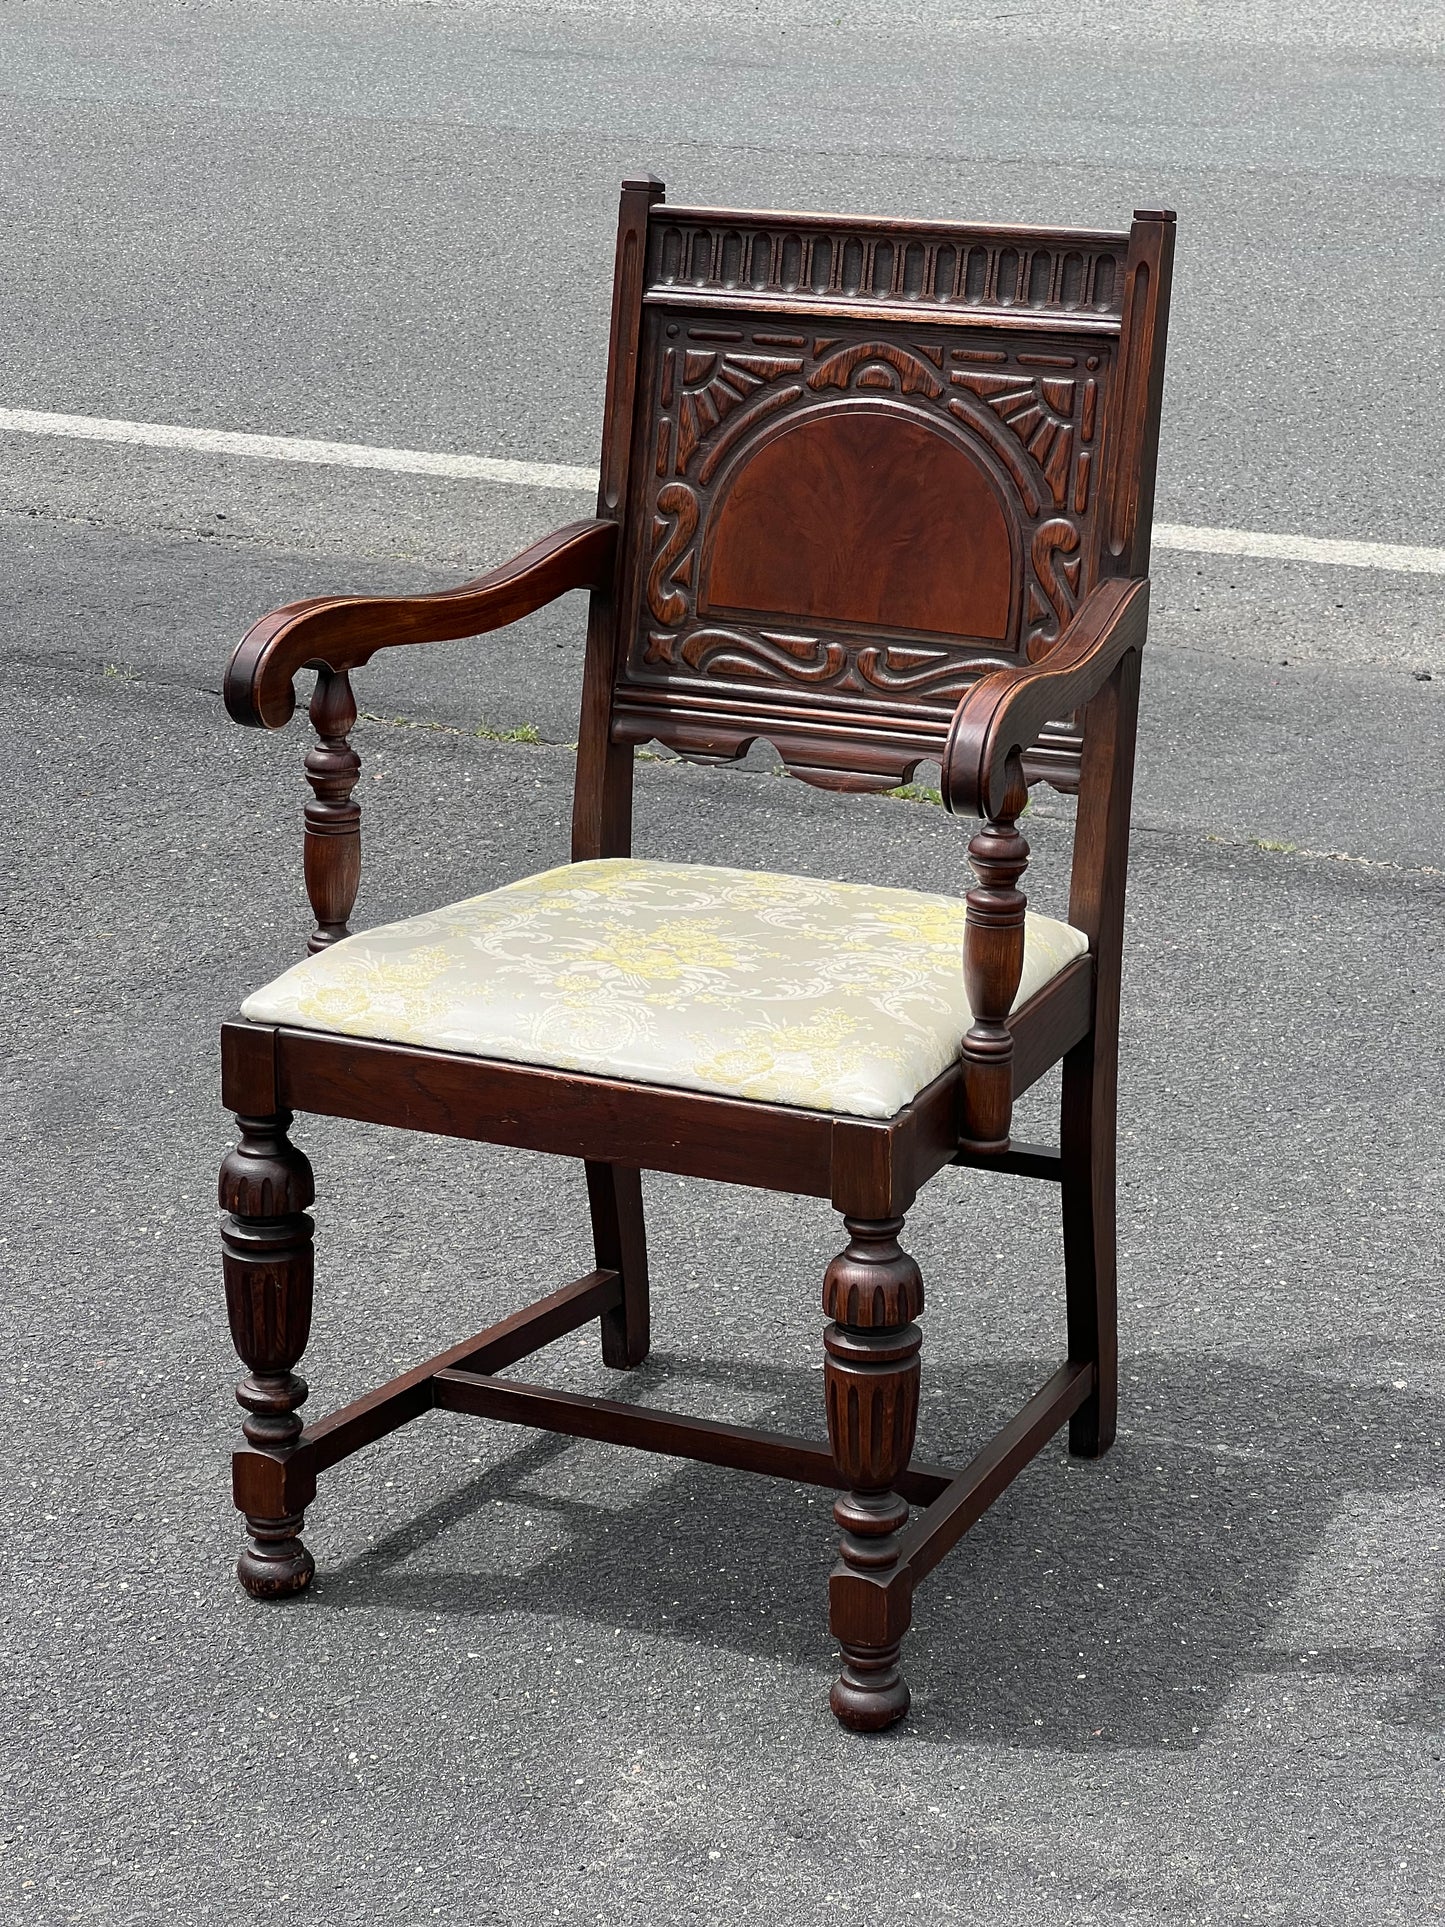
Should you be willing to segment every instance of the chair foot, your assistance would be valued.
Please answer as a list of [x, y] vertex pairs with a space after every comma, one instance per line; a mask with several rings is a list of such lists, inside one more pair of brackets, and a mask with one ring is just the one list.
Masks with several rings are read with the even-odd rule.
[[1115, 1429], [1111, 1422], [1106, 1430], [1101, 1423], [1100, 1399], [1093, 1397], [1070, 1419], [1068, 1449], [1072, 1456], [1084, 1459], [1097, 1459], [1102, 1457], [1114, 1443]]
[[246, 1522], [251, 1542], [244, 1549], [237, 1563], [237, 1575], [247, 1594], [259, 1600], [275, 1600], [303, 1592], [311, 1585], [315, 1570], [312, 1555], [298, 1536], [305, 1515], [299, 1513], [286, 1518], [264, 1519], [247, 1516]]
[[911, 1694], [900, 1668], [901, 1641], [883, 1648], [841, 1647], [842, 1669], [830, 1692], [830, 1707], [840, 1724], [854, 1732], [874, 1732], [886, 1729], [901, 1720], [910, 1708]]
[[630, 1369], [646, 1360], [650, 1346], [650, 1306], [641, 1174], [636, 1168], [588, 1161], [585, 1170], [598, 1267], [618, 1271], [622, 1280], [622, 1302], [601, 1319], [602, 1362], [613, 1369]]

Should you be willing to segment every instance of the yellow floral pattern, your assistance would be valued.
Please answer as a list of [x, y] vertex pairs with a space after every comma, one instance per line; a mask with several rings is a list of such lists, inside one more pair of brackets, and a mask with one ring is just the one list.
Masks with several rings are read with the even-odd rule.
[[[859, 1116], [891, 1117], [953, 1060], [970, 1019], [961, 961], [966, 906], [960, 898], [692, 864], [613, 859], [563, 866], [445, 908], [353, 936], [290, 969], [242, 1005], [249, 1019]], [[1025, 1001], [1088, 947], [1082, 932], [1030, 911], [1019, 1003]]]

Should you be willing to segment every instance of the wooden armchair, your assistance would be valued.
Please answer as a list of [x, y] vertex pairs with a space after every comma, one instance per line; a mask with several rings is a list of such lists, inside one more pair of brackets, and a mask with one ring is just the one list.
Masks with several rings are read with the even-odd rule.
[[[845, 1726], [881, 1729], [909, 1705], [898, 1659], [915, 1587], [1065, 1420], [1075, 1454], [1102, 1454], [1115, 1431], [1115, 1070], [1130, 798], [1174, 215], [1138, 212], [1127, 235], [671, 208], [652, 179], [622, 186], [598, 512], [448, 594], [300, 601], [261, 620], [234, 653], [225, 698], [237, 722], [277, 729], [292, 715], [296, 671], [315, 669], [304, 870], [317, 921], [310, 956], [251, 998], [223, 1031], [224, 1096], [242, 1136], [221, 1170], [225, 1279], [245, 1417], [233, 1488], [251, 1534], [238, 1574], [259, 1599], [300, 1592], [314, 1571], [298, 1533], [321, 1472], [432, 1407], [833, 1486], [842, 1552], [830, 1578], [831, 1626], [843, 1656], [830, 1704]], [[312, 1309], [312, 1171], [287, 1133], [297, 1110], [552, 1152], [585, 1161], [596, 1269], [334, 1414], [303, 1427], [301, 1359]], [[372, 933], [348, 934], [361, 868], [350, 674], [380, 649], [484, 634], [577, 587], [591, 593], [570, 866]], [[502, 1369], [595, 1318], [606, 1364], [633, 1367], [650, 1345], [642, 1168], [830, 1198], [848, 1233], [824, 1280], [827, 1443], [777, 1436], [501, 1378]], [[914, 1462], [923, 1281], [898, 1239], [920, 1186], [950, 1163], [1038, 1178], [1061, 1187], [1069, 1358], [973, 1462], [960, 1470]], [[978, 880], [965, 899], [630, 859], [633, 747], [654, 739], [702, 762], [729, 762], [765, 738], [797, 777], [833, 789], [886, 790], [939, 759], [948, 809], [985, 819], [966, 850]], [[1026, 912], [1021, 811], [1039, 779], [1079, 796], [1067, 925]], [[1063, 1060], [1061, 1147], [1012, 1142], [1012, 1098]]]

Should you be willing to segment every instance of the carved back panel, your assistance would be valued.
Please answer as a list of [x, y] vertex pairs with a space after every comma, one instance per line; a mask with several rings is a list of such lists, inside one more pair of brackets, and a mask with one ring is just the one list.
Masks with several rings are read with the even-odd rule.
[[[667, 208], [655, 183], [628, 225], [626, 196], [609, 398], [609, 437], [630, 426], [629, 447], [604, 453], [604, 513], [610, 480], [627, 523], [612, 652], [609, 740], [619, 746], [657, 739], [696, 759], [730, 761], [760, 737], [774, 744], [793, 773], [833, 788], [890, 788], [941, 751], [953, 709], [972, 679], [997, 661], [1044, 656], [1100, 574], [1145, 572], [1172, 217], [1138, 215], [1129, 233], [1024, 230]], [[1030, 773], [1071, 786], [1080, 739], [1059, 724], [1037, 750]]]

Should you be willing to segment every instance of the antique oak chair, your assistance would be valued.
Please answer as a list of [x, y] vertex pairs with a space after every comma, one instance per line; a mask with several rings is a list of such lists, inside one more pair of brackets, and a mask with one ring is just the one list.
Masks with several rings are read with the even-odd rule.
[[[253, 997], [223, 1030], [224, 1096], [242, 1136], [221, 1170], [225, 1279], [244, 1415], [233, 1490], [250, 1532], [238, 1574], [258, 1599], [302, 1591], [314, 1568], [298, 1533], [323, 1471], [434, 1407], [836, 1487], [842, 1553], [831, 1575], [831, 1627], [843, 1656], [830, 1704], [847, 1727], [881, 1729], [909, 1705], [899, 1660], [914, 1588], [1066, 1420], [1074, 1454], [1101, 1455], [1115, 1436], [1115, 1099], [1122, 931], [1137, 696], [1175, 216], [1141, 211], [1126, 234], [674, 208], [650, 178], [622, 188], [597, 512], [457, 590], [408, 598], [324, 597], [280, 608], [246, 634], [226, 675], [226, 706], [239, 723], [280, 729], [294, 712], [296, 672], [315, 670], [303, 860], [317, 925], [307, 958]], [[330, 1416], [303, 1427], [300, 1360], [312, 1315], [312, 1170], [286, 1133], [299, 1110], [556, 1153], [584, 1161], [597, 1268]], [[361, 864], [351, 674], [382, 648], [479, 636], [578, 588], [591, 590], [570, 865], [377, 932], [349, 935]], [[824, 1278], [827, 1444], [517, 1383], [502, 1370], [595, 1318], [606, 1364], [636, 1366], [650, 1346], [641, 1171], [647, 1168], [831, 1199], [848, 1237]], [[916, 1192], [946, 1164], [1042, 1179], [1060, 1186], [1067, 1287], [1068, 1361], [961, 1471], [914, 1462], [923, 1281], [898, 1239]], [[965, 900], [630, 858], [633, 749], [654, 739], [704, 763], [727, 763], [764, 739], [797, 777], [834, 790], [886, 791], [938, 759], [948, 809], [984, 819], [966, 850], [977, 879]], [[1037, 780], [1078, 794], [1068, 924], [1027, 914], [1020, 813]], [[1059, 1148], [1012, 1142], [1011, 1101], [1062, 1059]]]

